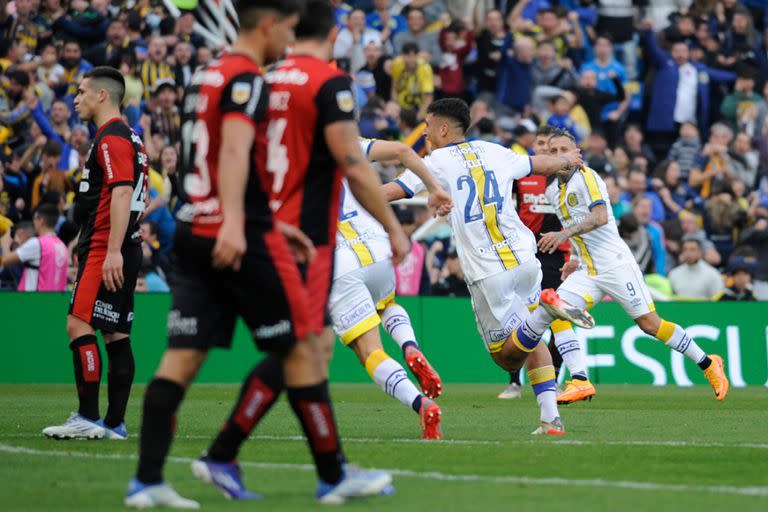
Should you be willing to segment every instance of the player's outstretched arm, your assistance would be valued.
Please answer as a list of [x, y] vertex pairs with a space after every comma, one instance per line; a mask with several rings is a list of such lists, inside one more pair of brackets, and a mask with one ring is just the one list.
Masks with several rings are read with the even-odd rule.
[[571, 237], [587, 233], [607, 223], [608, 221], [608, 211], [605, 203], [601, 203], [594, 206], [586, 217], [582, 220], [559, 232], [551, 232], [543, 234], [538, 243], [539, 249], [543, 252], [551, 254], [564, 242]]
[[381, 182], [377, 174], [363, 153], [358, 142], [359, 132], [355, 121], [343, 120], [327, 124], [324, 129], [324, 134], [330, 150], [337, 163], [341, 166], [349, 184], [350, 189], [357, 200], [385, 229], [389, 234], [393, 249], [393, 260], [398, 262], [409, 252], [410, 244], [392, 210], [384, 198], [381, 188]]
[[429, 206], [433, 214], [439, 213], [444, 215], [451, 211], [453, 204], [450, 196], [437, 181], [424, 162], [412, 148], [400, 142], [377, 140], [373, 145], [368, 156], [372, 160], [396, 160], [419, 177], [429, 192]]
[[583, 163], [580, 150], [577, 149], [570, 152], [555, 156], [547, 155], [536, 155], [531, 157], [532, 170], [534, 174], [550, 175], [567, 169], [573, 167], [581, 167]]
[[404, 189], [398, 185], [394, 181], [389, 183], [385, 184], [381, 187], [384, 193], [387, 202], [390, 202], [398, 200], [407, 198], [408, 197]]
[[241, 261], [246, 249], [245, 227], [245, 210], [244, 199], [248, 176], [250, 152], [255, 138], [254, 124], [240, 117], [231, 116], [222, 121], [221, 140], [221, 148], [218, 156], [219, 160], [218, 188], [223, 216], [223, 222], [213, 252], [213, 264], [217, 269], [230, 267], [237, 271], [240, 267]]

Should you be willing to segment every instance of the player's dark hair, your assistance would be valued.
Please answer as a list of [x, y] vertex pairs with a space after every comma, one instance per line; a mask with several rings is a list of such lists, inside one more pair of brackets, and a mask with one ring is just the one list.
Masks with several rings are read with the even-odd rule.
[[336, 24], [334, 10], [328, 1], [324, 0], [310, 0], [305, 6], [298, 24], [295, 28], [295, 35], [298, 40], [325, 40], [329, 35]]
[[463, 133], [467, 131], [471, 121], [469, 105], [464, 101], [458, 98], [445, 98], [432, 102], [427, 109], [427, 114], [432, 114], [436, 116], [446, 117], [456, 121], [462, 128]]
[[84, 74], [84, 78], [90, 78], [94, 89], [103, 88], [108, 92], [111, 102], [117, 106], [121, 105], [125, 94], [125, 81], [121, 73], [115, 68], [107, 66], [100, 66], [92, 69]]
[[283, 18], [301, 12], [303, 3], [299, 0], [239, 0], [236, 4], [235, 8], [239, 23], [240, 31], [246, 32], [254, 29], [258, 24], [266, 13], [275, 11]]
[[55, 228], [58, 221], [59, 216], [59, 212], [57, 206], [53, 204], [48, 203], [44, 203], [39, 205], [35, 211], [35, 215], [41, 218], [45, 226], [52, 229]]
[[576, 140], [574, 136], [569, 131], [560, 129], [556, 129], [549, 135], [549, 141], [556, 138], [563, 137], [567, 138], [576, 144]]
[[403, 44], [402, 50], [402, 54], [404, 55], [411, 54], [418, 54], [420, 50], [419, 46], [417, 43], [413, 42], [408, 42]]
[[543, 125], [539, 127], [538, 127], [536, 131], [536, 135], [538, 136], [542, 136], [551, 137], [551, 136], [556, 130], [553, 126], [549, 125]]

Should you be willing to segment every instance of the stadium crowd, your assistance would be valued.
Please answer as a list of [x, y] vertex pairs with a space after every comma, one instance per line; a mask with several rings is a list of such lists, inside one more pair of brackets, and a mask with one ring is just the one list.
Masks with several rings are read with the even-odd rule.
[[[658, 295], [698, 300], [768, 300], [768, 8], [763, 0], [404, 0], [334, 1], [339, 29], [334, 50], [337, 65], [353, 74], [358, 92], [362, 136], [402, 141], [426, 155], [423, 118], [431, 100], [457, 95], [472, 105], [471, 138], [498, 142], [530, 155], [537, 128], [545, 124], [570, 131], [582, 147], [586, 163], [605, 179], [620, 232]], [[0, 0], [0, 177], [0, 233], [4, 253], [25, 245], [30, 259], [1, 269], [2, 289], [18, 289], [24, 269], [42, 267], [28, 241], [52, 228], [69, 249], [69, 284], [76, 273], [72, 248], [77, 232], [71, 205], [95, 129], [80, 122], [72, 106], [80, 77], [93, 66], [111, 65], [123, 72], [127, 87], [123, 116], [144, 142], [150, 161], [150, 204], [142, 224], [144, 259], [138, 291], [167, 291], [173, 260], [174, 212], [182, 205], [177, 169], [181, 131], [179, 106], [193, 73], [225, 49], [195, 33], [195, 13], [185, 10], [176, 18], [162, 2], [146, 0]], [[447, 224], [431, 228], [398, 269], [398, 294], [468, 295]], [[425, 206], [396, 207], [398, 215], [409, 236], [431, 219]], [[392, 180], [400, 170], [384, 162], [377, 164], [383, 179]], [[54, 226], [48, 220], [52, 206], [59, 213]]]

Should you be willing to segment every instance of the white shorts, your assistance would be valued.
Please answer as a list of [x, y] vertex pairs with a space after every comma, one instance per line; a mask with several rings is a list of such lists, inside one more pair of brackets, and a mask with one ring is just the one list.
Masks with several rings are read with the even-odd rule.
[[[558, 293], [567, 292], [575, 295], [585, 300], [588, 309], [601, 300], [604, 295], [609, 295], [622, 306], [628, 315], [634, 319], [654, 311], [655, 307], [650, 292], [645, 283], [641, 272], [637, 264], [633, 262], [619, 266], [595, 276], [589, 276], [586, 270], [579, 270], [570, 275], [558, 288]], [[563, 298], [568, 301], [568, 296], [564, 294]]]
[[510, 334], [529, 314], [538, 304], [541, 288], [542, 271], [539, 261], [534, 258], [513, 269], [489, 277], [468, 285], [479, 333], [489, 353], [499, 352]]
[[331, 292], [329, 298], [329, 308], [333, 328], [344, 344], [349, 344], [363, 334], [378, 326], [381, 322], [379, 314], [388, 304], [394, 300], [395, 290], [395, 272], [391, 260], [384, 260], [368, 266], [362, 267], [341, 276], [333, 281]]

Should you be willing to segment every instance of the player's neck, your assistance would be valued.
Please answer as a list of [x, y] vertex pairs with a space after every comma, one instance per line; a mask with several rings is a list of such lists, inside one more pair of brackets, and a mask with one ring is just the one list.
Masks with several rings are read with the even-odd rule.
[[232, 53], [243, 55], [249, 58], [261, 66], [264, 62], [264, 44], [255, 44], [251, 41], [244, 41], [241, 36], [236, 39], [232, 45], [231, 50]]
[[121, 114], [119, 108], [110, 108], [102, 110], [103, 111], [94, 115], [93, 122], [96, 124], [97, 128], [101, 128], [111, 120], [115, 118], [121, 118]]
[[326, 61], [330, 61], [333, 53], [333, 48], [331, 44], [328, 40], [321, 41], [307, 40], [306, 41], [302, 40], [295, 43], [293, 47], [293, 54], [298, 55], [305, 55], [317, 58], [318, 59]]

